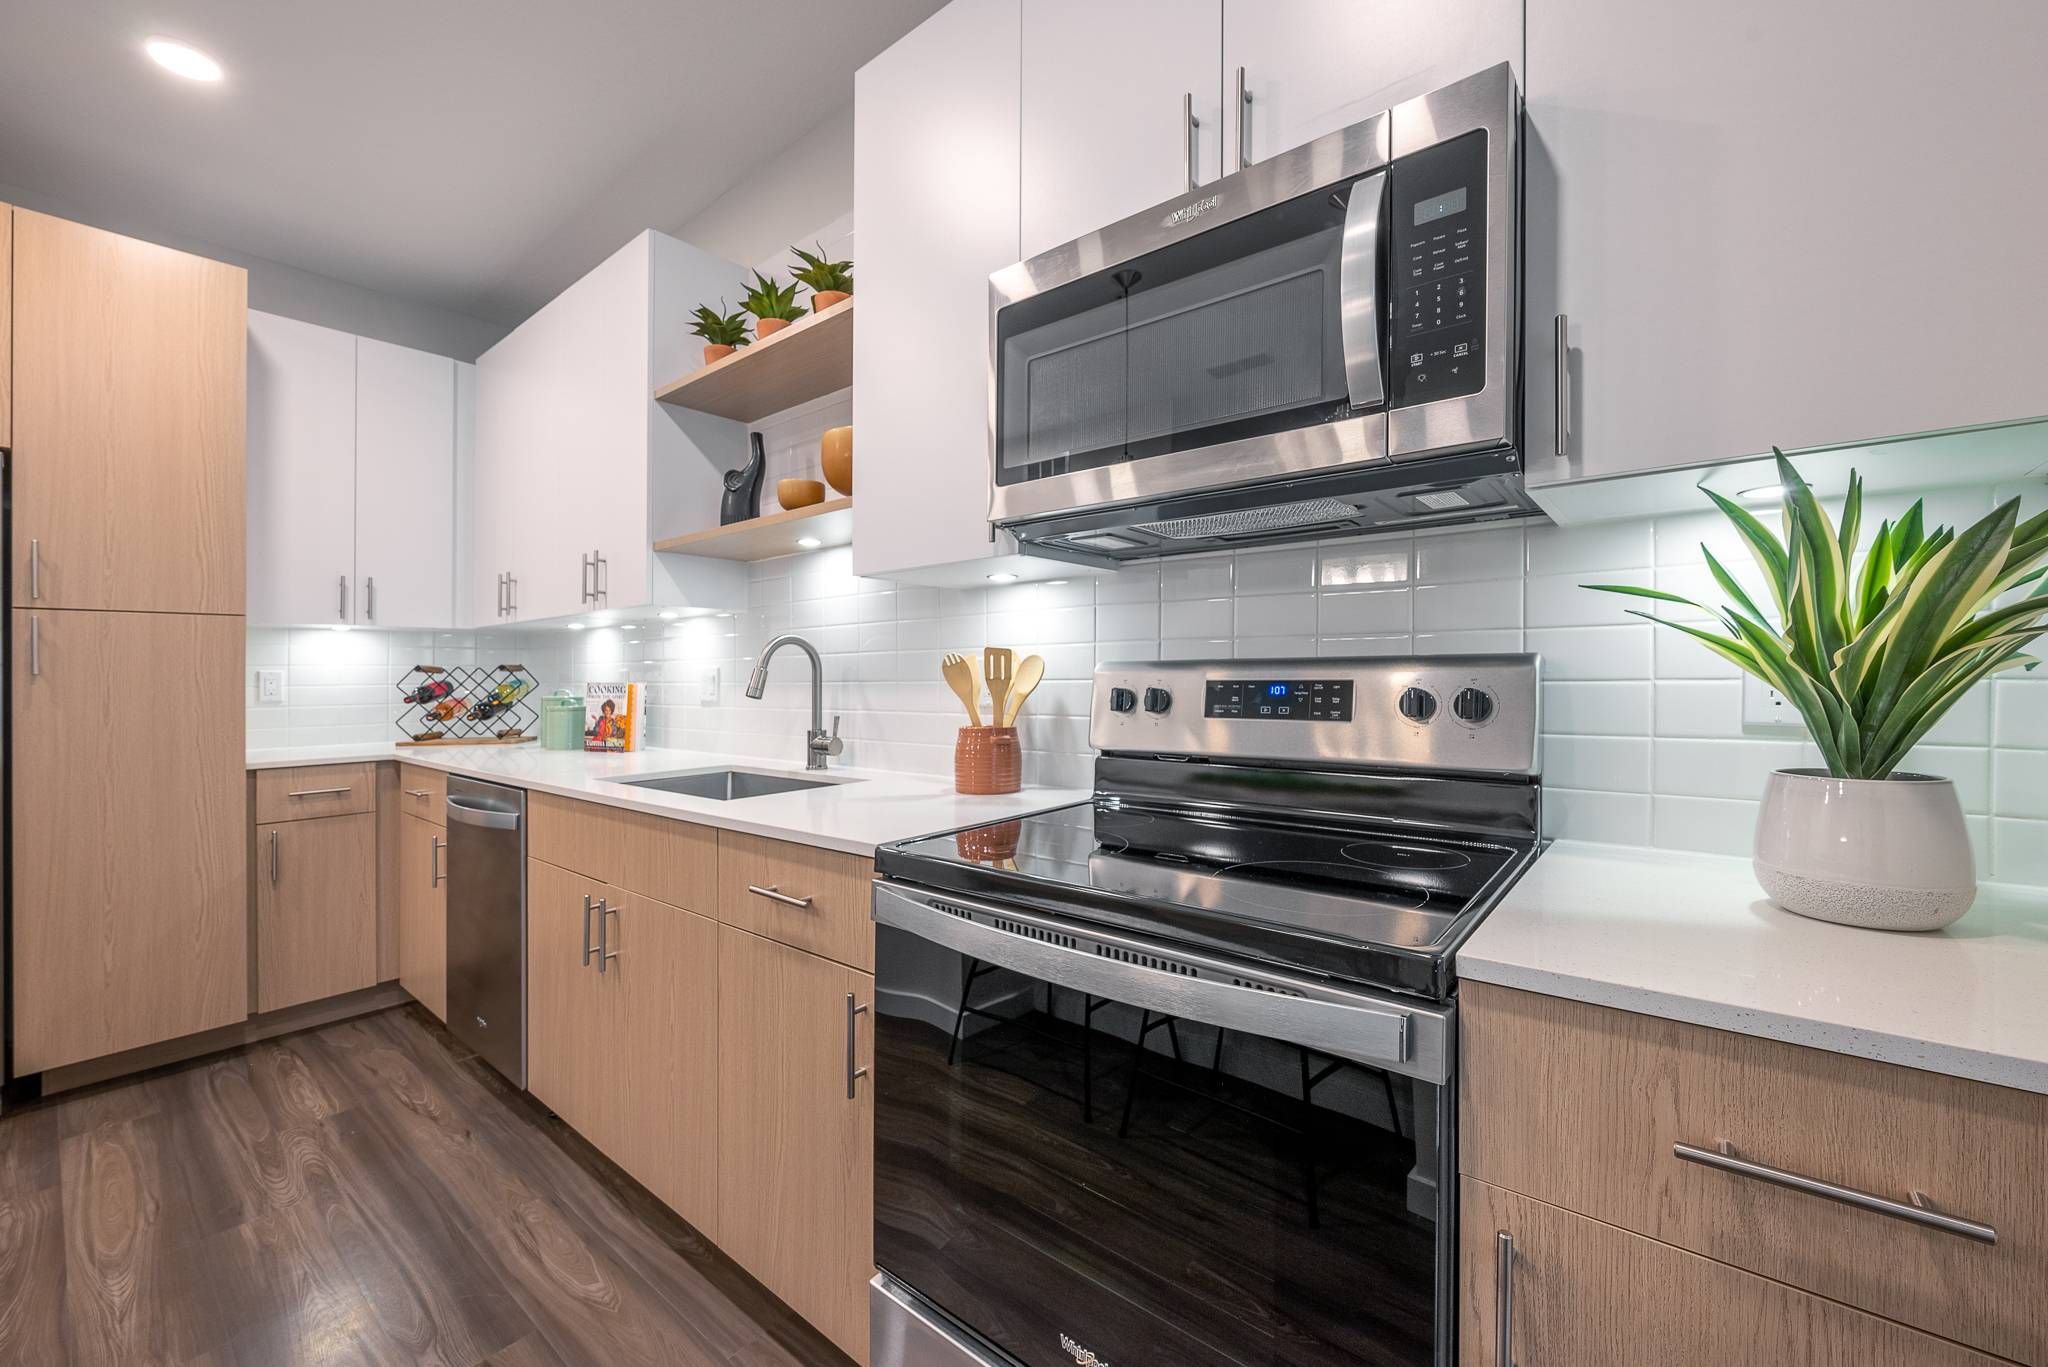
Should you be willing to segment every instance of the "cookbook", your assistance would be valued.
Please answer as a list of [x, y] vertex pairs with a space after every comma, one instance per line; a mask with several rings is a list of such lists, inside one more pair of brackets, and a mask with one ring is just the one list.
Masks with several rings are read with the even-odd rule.
[[643, 728], [643, 702], [641, 685], [629, 682], [588, 682], [585, 688], [586, 714], [584, 750], [598, 752], [630, 752], [638, 749]]

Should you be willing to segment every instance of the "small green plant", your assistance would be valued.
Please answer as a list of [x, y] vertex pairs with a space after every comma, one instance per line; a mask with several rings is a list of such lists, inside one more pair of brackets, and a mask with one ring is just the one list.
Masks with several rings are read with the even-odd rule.
[[[1783, 541], [1734, 501], [1705, 490], [1732, 524], [1763, 573], [1776, 624], [1712, 554], [1706, 551], [1708, 570], [1731, 603], [1713, 611], [1677, 594], [1628, 585], [1584, 585], [1591, 589], [1679, 603], [1717, 617], [1721, 632], [1633, 610], [1636, 615], [1686, 634], [1781, 692], [1796, 707], [1834, 777], [1852, 779], [1886, 779], [1913, 746], [1974, 684], [1995, 673], [2039, 664], [2022, 649], [2048, 628], [2048, 512], [2021, 522], [2017, 497], [1959, 534], [1946, 526], [1924, 533], [1922, 504], [1916, 502], [1896, 524], [1882, 523], [1856, 569], [1862, 490], [1860, 476], [1852, 472], [1839, 530], [1790, 463], [1774, 448], [1783, 499]], [[2030, 584], [2032, 591], [2002, 607], [1996, 600]]]
[[725, 302], [722, 298], [717, 311], [706, 305], [700, 305], [696, 308], [689, 331], [703, 339], [707, 344], [740, 347], [748, 345], [750, 341], [744, 316], [741, 312], [724, 312]]
[[815, 293], [832, 291], [849, 293], [853, 292], [852, 261], [829, 261], [820, 242], [816, 254], [793, 246], [789, 249], [803, 264], [792, 271], [793, 278], [808, 287]]
[[759, 319], [779, 319], [792, 320], [802, 316], [808, 311], [795, 302], [796, 284], [779, 285], [756, 270], [753, 283], [748, 286], [742, 300], [742, 308]]

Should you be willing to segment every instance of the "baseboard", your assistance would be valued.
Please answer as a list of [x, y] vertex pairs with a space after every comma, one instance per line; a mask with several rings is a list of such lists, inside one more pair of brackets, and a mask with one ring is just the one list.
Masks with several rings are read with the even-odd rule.
[[245, 1021], [99, 1058], [46, 1070], [40, 1076], [41, 1094], [47, 1096], [299, 1031], [378, 1011], [414, 1000], [396, 981], [327, 999], [250, 1017]]

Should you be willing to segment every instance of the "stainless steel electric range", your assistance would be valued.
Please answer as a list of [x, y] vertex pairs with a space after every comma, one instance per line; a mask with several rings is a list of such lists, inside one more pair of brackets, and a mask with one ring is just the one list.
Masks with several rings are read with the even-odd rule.
[[1090, 737], [1100, 752], [1092, 801], [1028, 818], [888, 845], [877, 856], [875, 1278], [872, 1287], [872, 1367], [1315, 1367], [1452, 1363], [1455, 1346], [1455, 950], [1538, 851], [1540, 794], [1537, 658], [1501, 656], [1109, 664], [1095, 675]]

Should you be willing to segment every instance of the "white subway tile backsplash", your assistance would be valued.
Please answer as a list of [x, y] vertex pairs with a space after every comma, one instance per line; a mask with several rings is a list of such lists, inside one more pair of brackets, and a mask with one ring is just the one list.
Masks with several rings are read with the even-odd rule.
[[1651, 844], [1661, 847], [1729, 855], [1744, 855], [1752, 852], [1758, 802], [1657, 794], [1652, 799]]
[[1526, 649], [1543, 656], [1543, 678], [1555, 680], [1598, 679], [1651, 679], [1652, 629], [1646, 624], [1639, 626], [1611, 626], [1526, 629], [1523, 634]]
[[1519, 628], [1524, 624], [1522, 583], [1518, 580], [1483, 580], [1452, 583], [1420, 583], [1413, 591], [1413, 627], [1418, 633], [1451, 630], [1497, 629]]
[[1641, 793], [1583, 791], [1560, 787], [1546, 774], [1542, 797], [1544, 835], [1628, 845], [1647, 845], [1651, 843], [1651, 798]]
[[2048, 749], [2048, 681], [2028, 678], [2000, 678], [1992, 683], [1994, 722], [1994, 743], [2001, 748]]
[[1739, 678], [1706, 680], [1659, 678], [1655, 686], [1654, 709], [1654, 732], [1659, 736], [1712, 739], [1742, 739], [1742, 682]]
[[1234, 562], [1228, 557], [1189, 557], [1161, 562], [1159, 573], [1161, 597], [1171, 599], [1205, 598], [1230, 593], [1233, 587]]
[[1620, 792], [1639, 794], [1650, 789], [1651, 741], [1636, 737], [1577, 736], [1552, 734], [1545, 739], [1543, 760], [1545, 781], [1571, 789]]
[[[1993, 761], [1994, 789], [1991, 809], [2005, 816], [2048, 820], [2048, 750], [2000, 750]], [[1970, 807], [1966, 802], [1966, 810], [1985, 810]], [[1988, 753], [1963, 751], [1958, 753]]]
[[1991, 876], [2000, 881], [2048, 886], [2048, 821], [1998, 817], [1991, 822]]
[[1405, 587], [1348, 591], [1324, 591], [1320, 596], [1319, 635], [1378, 635], [1411, 631], [1411, 591]]
[[1652, 684], [1640, 681], [1548, 681], [1542, 687], [1542, 725], [1546, 734], [1568, 736], [1648, 736], [1652, 711]]
[[1742, 799], [1760, 797], [1769, 774], [1775, 769], [1806, 764], [1809, 758], [1801, 741], [1660, 739], [1655, 742], [1654, 765], [1654, 791], [1660, 794], [1709, 798]]
[[1326, 543], [1320, 548], [1317, 583], [1324, 588], [1405, 584], [1410, 579], [1411, 553], [1407, 537], [1392, 541], [1383, 539]]
[[1317, 580], [1317, 553], [1313, 545], [1272, 550], [1238, 553], [1235, 560], [1235, 584], [1238, 595], [1274, 594], [1309, 591], [1315, 587]]
[[1524, 649], [1522, 633], [1514, 629], [1480, 629], [1415, 634], [1413, 641], [1415, 654], [1442, 655], [1520, 653]]
[[1415, 578], [1418, 583], [1439, 584], [1476, 580], [1518, 580], [1525, 572], [1525, 531], [1520, 525], [1418, 534], [1414, 540]]
[[1181, 638], [1228, 638], [1233, 632], [1235, 616], [1233, 600], [1228, 598], [1201, 599], [1168, 601], [1162, 605], [1159, 630], [1162, 637]]
[[1312, 591], [1255, 597], [1240, 597], [1236, 600], [1235, 632], [1238, 637], [1251, 636], [1295, 635], [1313, 638], [1318, 631], [1318, 598]]
[[1545, 523], [1527, 528], [1527, 573], [1534, 575], [1619, 570], [1649, 567], [1654, 563], [1652, 525], [1649, 521], [1600, 523], [1573, 527], [1561, 527]]

